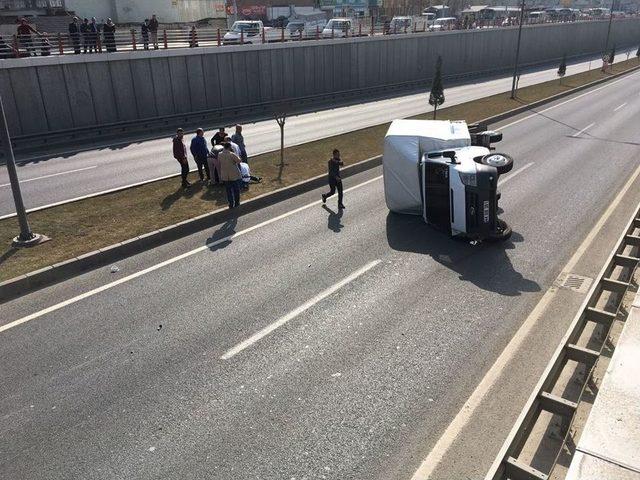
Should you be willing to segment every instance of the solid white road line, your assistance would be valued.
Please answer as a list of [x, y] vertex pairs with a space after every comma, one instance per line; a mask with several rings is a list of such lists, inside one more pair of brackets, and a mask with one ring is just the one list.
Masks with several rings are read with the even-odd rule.
[[[93, 166], [87, 167], [66, 171], [42, 176], [29, 179], [21, 180], [20, 181], [21, 184], [37, 180], [54, 177], [68, 174], [92, 169], [97, 168], [97, 164]], [[12, 185], [9, 183], [4, 184], [0, 184], [0, 188], [5, 187]]]
[[526, 116], [522, 118], [507, 124], [498, 128], [502, 130], [518, 124], [531, 118], [538, 116], [542, 113], [546, 112], [572, 102], [586, 96], [591, 95], [596, 92], [614, 85], [638, 74], [640, 72], [635, 72], [624, 76], [616, 80], [606, 83], [602, 86], [594, 89], [591, 89], [584, 93], [557, 104], [551, 106], [532, 114]]
[[587, 126], [573, 135], [571, 136], [574, 137], [578, 137], [582, 134], [587, 130], [595, 125], [595, 123], [592, 123]]
[[288, 322], [331, 295], [340, 289], [358, 278], [382, 262], [380, 260], [376, 260], [369, 263], [334, 285], [325, 290], [279, 319], [232, 348], [225, 353], [219, 358], [222, 360], [228, 360], [254, 344]]
[[[453, 420], [448, 426], [425, 459], [413, 475], [411, 480], [424, 480], [430, 477], [458, 436], [467, 425], [486, 395], [490, 391], [523, 343], [557, 293], [557, 289], [550, 287], [543, 296], [486, 374]], [[594, 226], [565, 266], [561, 272], [571, 272], [582, 257], [600, 231], [607, 220], [620, 203], [625, 195], [640, 175], [640, 165]]]
[[[275, 217], [258, 224], [192, 250], [137, 272], [84, 293], [4, 325], [0, 326], [0, 333], [75, 303], [140, 277], [144, 275], [209, 249], [210, 248], [247, 234], [253, 231], [281, 220], [312, 207], [321, 204], [321, 200], [318, 200]], [[348, 192], [358, 189], [381, 179], [381, 175], [344, 190]]]
[[498, 181], [498, 186], [501, 186], [508, 181], [512, 179], [534, 164], [534, 162], [531, 162], [526, 164], [519, 169], [507, 176], [502, 178]]
[[624, 103], [615, 108], [614, 111], [615, 112], [621, 109], [627, 105], [627, 102]]

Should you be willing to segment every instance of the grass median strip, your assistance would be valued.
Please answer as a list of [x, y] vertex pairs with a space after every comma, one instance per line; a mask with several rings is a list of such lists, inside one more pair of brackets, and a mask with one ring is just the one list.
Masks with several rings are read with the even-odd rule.
[[[10, 247], [11, 240], [18, 232], [17, 218], [0, 220], [0, 282], [176, 223], [180, 222], [225, 206], [226, 198], [223, 187], [208, 188], [198, 183], [186, 192], [180, 188], [179, 178], [170, 178], [119, 192], [58, 206], [29, 215], [33, 230], [51, 237], [51, 241], [32, 249], [14, 249]], [[339, 148], [347, 164], [353, 163], [381, 154], [382, 140], [388, 128], [388, 123], [288, 148], [285, 152], [286, 164], [282, 169], [279, 165], [279, 151], [251, 158], [252, 173], [263, 177], [263, 183], [253, 185], [243, 196], [244, 200], [288, 186], [324, 173], [332, 148]], [[518, 92], [518, 99], [510, 99], [508, 92], [438, 110], [438, 119], [463, 119], [470, 123], [487, 118], [609, 76], [597, 69], [564, 78], [522, 88]], [[635, 59], [615, 64], [611, 73], [619, 73], [638, 65]], [[432, 118], [430, 113], [413, 118]], [[428, 108], [426, 91], [423, 104]]]

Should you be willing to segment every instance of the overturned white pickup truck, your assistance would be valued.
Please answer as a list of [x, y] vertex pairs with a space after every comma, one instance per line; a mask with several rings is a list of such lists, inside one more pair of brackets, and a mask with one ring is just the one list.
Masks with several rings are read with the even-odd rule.
[[486, 130], [485, 126], [469, 125], [460, 121], [394, 120], [385, 137], [383, 161], [383, 170], [386, 204], [392, 212], [404, 214], [422, 215], [426, 222], [454, 236], [460, 236], [475, 240], [504, 240], [510, 237], [511, 229], [506, 223], [498, 218], [498, 202], [500, 195], [497, 190], [498, 176], [512, 170], [513, 160], [508, 155], [492, 152], [491, 144], [502, 140], [502, 134]]

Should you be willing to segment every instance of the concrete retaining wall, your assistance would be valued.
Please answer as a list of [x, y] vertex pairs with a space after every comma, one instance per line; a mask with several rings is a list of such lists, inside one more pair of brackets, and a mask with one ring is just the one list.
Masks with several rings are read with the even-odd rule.
[[[0, 61], [0, 89], [12, 135], [27, 135], [183, 113], [294, 99], [299, 97], [408, 82], [428, 81], [432, 76], [436, 56], [442, 54], [444, 75], [455, 75], [510, 68], [513, 64], [517, 27], [457, 32], [447, 32], [390, 37], [342, 39], [296, 43], [195, 49], [179, 49], [155, 52], [131, 52], [91, 56], [70, 56]], [[565, 53], [569, 56], [602, 52], [608, 22], [578, 23], [524, 27], [521, 57], [522, 64], [539, 63], [559, 58]], [[637, 44], [640, 40], [640, 19], [626, 19], [613, 22], [612, 42], [620, 46]]]

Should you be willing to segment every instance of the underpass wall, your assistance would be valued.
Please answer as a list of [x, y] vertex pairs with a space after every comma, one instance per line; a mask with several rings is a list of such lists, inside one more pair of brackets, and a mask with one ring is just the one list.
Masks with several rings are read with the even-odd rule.
[[[431, 80], [437, 55], [443, 56], [443, 72], [446, 77], [510, 69], [514, 62], [517, 27], [466, 31], [341, 39], [269, 45], [214, 47], [145, 52], [125, 52], [105, 55], [0, 60], [0, 90], [12, 136], [20, 136], [111, 124], [172, 115], [225, 108], [252, 109], [251, 105], [282, 101], [293, 102], [303, 97], [329, 95], [340, 92], [402, 84], [414, 86]], [[522, 65], [554, 61], [566, 53], [568, 57], [601, 52], [606, 38], [607, 21], [574, 23], [523, 27], [521, 57]], [[611, 43], [618, 46], [637, 45], [640, 41], [640, 19], [620, 19], [613, 23]]]

